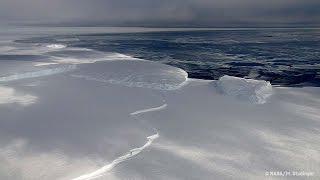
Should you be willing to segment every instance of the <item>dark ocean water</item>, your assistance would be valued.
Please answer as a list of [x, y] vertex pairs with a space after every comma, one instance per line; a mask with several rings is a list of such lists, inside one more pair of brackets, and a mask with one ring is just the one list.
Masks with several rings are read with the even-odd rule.
[[280, 30], [268, 29], [262, 30], [223, 30], [201, 31], [165, 32], [131, 33], [107, 34], [101, 34], [57, 36], [37, 38], [19, 41], [23, 43], [59, 43], [65, 44], [69, 47], [79, 47], [92, 49], [100, 51], [116, 52], [143, 59], [159, 62], [181, 68], [187, 71], [190, 78], [209, 79], [217, 79], [223, 75], [227, 75], [272, 81], [270, 82], [275, 85], [305, 85], [320, 86], [320, 29], [309, 30], [287, 29]]

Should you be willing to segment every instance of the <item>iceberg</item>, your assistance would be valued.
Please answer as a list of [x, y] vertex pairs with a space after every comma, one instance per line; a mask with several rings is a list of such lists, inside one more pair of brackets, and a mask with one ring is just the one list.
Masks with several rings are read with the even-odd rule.
[[216, 83], [219, 92], [225, 95], [235, 97], [241, 100], [248, 101], [252, 103], [258, 104], [262, 104], [266, 103], [268, 97], [269, 98], [272, 94], [272, 86], [269, 81], [257, 80], [247, 79], [225, 75], [225, 76], [221, 77]]

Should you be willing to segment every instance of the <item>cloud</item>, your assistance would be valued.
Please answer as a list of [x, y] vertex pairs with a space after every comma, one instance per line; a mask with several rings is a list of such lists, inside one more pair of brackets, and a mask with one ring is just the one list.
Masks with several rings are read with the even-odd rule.
[[265, 23], [272, 24], [303, 24], [307, 23], [316, 24], [320, 24], [320, 11], [319, 13], [320, 3], [318, 0], [253, 0], [226, 0], [222, 1], [214, 0], [164, 0], [160, 1], [156, 0], [89, 0], [57, 0], [53, 1], [47, 0], [2, 0], [0, 3], [0, 19], [10, 22], [51, 23], [79, 23], [97, 25], [101, 24], [110, 25], [144, 25], [163, 26], [198, 25], [203, 26], [228, 25], [237, 23], [241, 25], [252, 24], [261, 24]]

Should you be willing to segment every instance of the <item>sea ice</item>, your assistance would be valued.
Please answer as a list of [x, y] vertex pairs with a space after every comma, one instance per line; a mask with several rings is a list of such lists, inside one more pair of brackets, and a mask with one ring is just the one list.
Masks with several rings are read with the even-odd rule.
[[60, 44], [50, 44], [46, 46], [48, 48], [61, 49], [66, 47], [66, 45]]
[[186, 82], [188, 78], [188, 74], [184, 70], [170, 66], [152, 62], [148, 61], [138, 60], [125, 60], [121, 61], [108, 61], [85, 65], [86, 66], [79, 66], [78, 70], [74, 72], [73, 77], [89, 80], [114, 84], [122, 85], [130, 87], [137, 87], [153, 89], [164, 90], [174, 90], [178, 89], [183, 86]]
[[258, 104], [262, 104], [266, 103], [267, 98], [271, 96], [272, 94], [272, 85], [267, 81], [257, 80], [247, 79], [230, 76], [224, 75], [226, 76], [221, 77], [216, 83], [218, 89], [222, 94], [235, 97], [241, 100], [247, 101]]
[[66, 66], [53, 68], [51, 69], [40, 70], [40, 71], [29, 72], [18, 74], [11, 75], [3, 77], [0, 77], [0, 82], [7, 82], [24, 79], [35, 78], [39, 77], [52, 75], [62, 73], [71, 71], [76, 69], [76, 65], [68, 65]]

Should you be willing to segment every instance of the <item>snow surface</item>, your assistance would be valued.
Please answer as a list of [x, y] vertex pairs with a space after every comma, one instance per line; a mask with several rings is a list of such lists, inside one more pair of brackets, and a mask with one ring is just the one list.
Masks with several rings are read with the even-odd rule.
[[142, 146], [141, 147], [130, 150], [130, 152], [114, 160], [112, 163], [105, 166], [91, 173], [79, 176], [79, 177], [72, 179], [73, 180], [82, 180], [95, 179], [101, 177], [102, 177], [107, 174], [106, 173], [112, 169], [117, 165], [122, 162], [129, 160], [132, 157], [138, 154], [146, 148], [150, 146], [154, 140], [155, 140], [160, 136], [157, 134], [150, 136], [147, 137], [148, 141], [147, 143]]
[[37, 97], [27, 94], [21, 94], [17, 93], [15, 89], [8, 87], [4, 87], [0, 86], [0, 104], [10, 104], [14, 103], [26, 106], [34, 103], [37, 99]]
[[[122, 162], [126, 161], [140, 153], [144, 150], [151, 145], [152, 145], [153, 141], [154, 141], [159, 138], [159, 134], [158, 132], [155, 134], [147, 137], [148, 142], [142, 146], [138, 148], [131, 149], [128, 153], [115, 159], [112, 163], [105, 166], [95, 171], [78, 177], [71, 180], [84, 180], [93, 179], [97, 178], [102, 177], [109, 171], [115, 167], [117, 165]], [[164, 109], [167, 107], [167, 103], [163, 105], [158, 107], [152, 108], [136, 111], [130, 114], [132, 117], [138, 121], [139, 121], [139, 118], [137, 116], [142, 114], [147, 113], [159, 111]]]
[[[0, 62], [0, 141], [0, 179], [21, 180], [38, 180], [103, 179], [119, 180], [124, 179], [151, 179], [155, 180], [170, 179], [231, 179], [295, 179], [295, 177], [273, 177], [264, 175], [269, 171], [297, 171], [314, 172], [310, 177], [302, 176], [296, 179], [319, 179], [320, 159], [320, 88], [316, 87], [295, 88], [291, 87], [271, 87], [268, 82], [250, 80], [226, 76], [217, 81], [209, 81], [188, 79], [186, 72], [181, 69], [142, 60], [120, 59], [86, 63], [59, 62], [53, 60], [57, 58], [71, 58], [76, 59], [82, 55], [95, 59], [100, 53], [87, 54], [82, 50], [75, 52], [67, 47], [62, 49], [52, 49], [40, 46], [28, 46], [4, 41], [1, 46], [14, 48], [1, 48], [1, 54], [16, 55], [13, 60], [3, 56]], [[38, 63], [54, 63], [58, 63], [40, 66], [34, 66]], [[77, 67], [67, 71], [59, 69], [64, 67]], [[71, 52], [64, 56], [64, 52], [52, 53], [61, 50]], [[29, 58], [23, 62], [23, 57]], [[85, 59], [78, 58], [79, 62]]]

